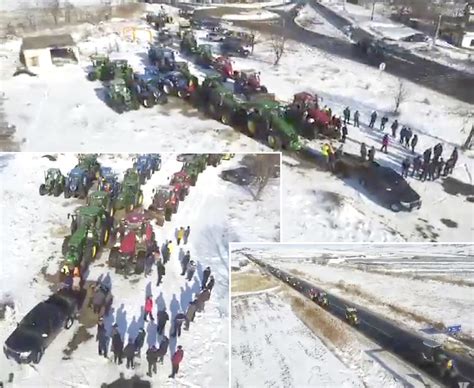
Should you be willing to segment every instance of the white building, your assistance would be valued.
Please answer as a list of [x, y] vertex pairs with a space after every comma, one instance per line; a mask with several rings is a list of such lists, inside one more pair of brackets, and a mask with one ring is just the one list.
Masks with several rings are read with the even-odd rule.
[[24, 37], [22, 43], [20, 57], [25, 66], [30, 69], [36, 69], [50, 67], [67, 63], [78, 63], [79, 53], [72, 36], [68, 34], [63, 34], [61, 35], [46, 35], [31, 37]]

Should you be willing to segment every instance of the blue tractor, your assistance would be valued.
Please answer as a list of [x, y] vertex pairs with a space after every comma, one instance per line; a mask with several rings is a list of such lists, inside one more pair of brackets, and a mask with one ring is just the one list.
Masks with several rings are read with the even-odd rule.
[[167, 103], [168, 99], [166, 95], [162, 89], [163, 82], [163, 78], [158, 74], [154, 75], [148, 74], [136, 74], [134, 76], [136, 81], [134, 89], [137, 97], [140, 103], [146, 108], [150, 108], [157, 104], [162, 105]]
[[152, 165], [153, 167], [152, 158], [148, 155], [145, 154], [143, 155], [138, 156], [134, 163], [134, 167], [139, 176], [140, 185], [141, 184], [145, 184], [146, 180], [150, 179], [153, 173]]
[[120, 191], [120, 185], [117, 174], [113, 171], [111, 167], [101, 167], [100, 172], [98, 183], [98, 191], [105, 191], [110, 193], [113, 200], [116, 197]]
[[91, 185], [91, 182], [88, 176], [88, 172], [80, 167], [74, 167], [69, 173], [66, 179], [64, 190], [64, 194], [65, 198], [76, 197], [83, 199], [87, 198], [88, 191]]
[[152, 168], [153, 172], [159, 171], [161, 169], [161, 165], [162, 163], [160, 154], [149, 154], [152, 164]]
[[168, 48], [153, 46], [151, 46], [148, 52], [149, 61], [158, 68], [158, 70], [163, 72], [172, 71], [176, 69], [176, 63], [174, 51]]
[[187, 77], [180, 71], [171, 71], [163, 75], [163, 81], [162, 88], [163, 92], [167, 95], [174, 95], [180, 98], [184, 98], [189, 96], [189, 81]]

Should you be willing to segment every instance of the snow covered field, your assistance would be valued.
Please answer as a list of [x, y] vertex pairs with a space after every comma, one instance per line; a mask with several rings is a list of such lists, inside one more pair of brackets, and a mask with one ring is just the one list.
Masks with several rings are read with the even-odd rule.
[[[116, 321], [126, 344], [128, 338], [134, 338], [139, 328], [144, 327], [147, 333], [145, 349], [156, 341], [156, 324], [143, 322], [143, 307], [146, 294], [151, 293], [156, 307], [166, 305], [171, 316], [186, 308], [194, 293], [198, 292], [203, 268], [210, 266], [217, 282], [211, 298], [190, 328], [177, 341], [171, 338], [169, 351], [163, 366], [159, 365], [158, 374], [151, 379], [162, 386], [226, 386], [228, 379], [229, 270], [228, 243], [230, 238], [241, 241], [274, 239], [279, 222], [279, 211], [273, 208], [276, 202], [268, 201], [270, 212], [263, 214], [253, 208], [261, 205], [249, 200], [250, 195], [239, 187], [224, 181], [218, 175], [221, 170], [237, 166], [243, 156], [238, 155], [233, 159], [224, 162], [216, 168], [209, 167], [201, 174], [197, 183], [170, 222], [161, 227], [155, 227], [158, 244], [174, 237], [176, 227], [191, 225], [189, 244], [181, 249], [189, 250], [199, 266], [193, 281], [187, 282], [180, 276], [179, 249], [175, 250], [167, 266], [163, 286], [156, 287], [156, 269], [150, 277], [134, 275], [127, 279], [108, 268], [107, 261], [109, 251], [105, 248], [100, 257], [91, 264], [88, 280], [95, 280], [101, 276], [110, 277], [115, 304], [106, 320], [107, 329]], [[43, 179], [43, 171], [50, 167], [59, 167], [64, 174], [76, 164], [75, 154], [59, 154], [56, 163], [41, 157], [40, 153], [0, 154], [1, 201], [0, 248], [0, 300], [11, 299], [15, 305], [13, 310], [7, 308], [5, 319], [0, 321], [0, 340], [2, 344], [14, 329], [17, 322], [36, 304], [49, 296], [61, 262], [61, 243], [70, 228], [67, 214], [83, 204], [81, 200], [39, 196], [38, 188]], [[10, 372], [15, 374], [13, 387], [90, 387], [114, 381], [122, 371], [128, 379], [133, 373], [146, 380], [146, 360], [142, 358], [133, 372], [97, 356], [97, 344], [93, 338], [84, 338], [70, 356], [62, 353], [78, 338], [82, 326], [76, 322], [70, 330], [61, 332], [47, 349], [39, 366], [17, 365], [0, 354], [0, 381], [5, 382]], [[149, 205], [153, 187], [165, 183], [172, 173], [179, 170], [181, 163], [177, 162], [175, 154], [162, 154], [163, 166], [144, 186], [145, 208]], [[104, 155], [99, 159], [104, 165], [113, 167], [120, 175], [132, 165], [132, 155]], [[171, 370], [169, 354], [176, 349], [177, 343], [184, 347], [184, 360], [175, 383], [167, 378]], [[247, 208], [259, 227], [232, 224], [231, 220], [238, 216], [245, 218], [240, 212], [240, 205], [248, 200]], [[86, 334], [95, 336], [96, 330], [93, 325], [86, 328]], [[270, 192], [279, 182], [273, 181], [266, 187]]]
[[295, 21], [299, 26], [316, 33], [345, 40], [349, 38], [345, 35], [337, 28], [325, 20], [325, 18], [321, 15], [320, 15], [311, 5], [307, 4], [299, 10]]
[[333, 245], [328, 244], [299, 246], [290, 244], [277, 247], [256, 246], [251, 248], [252, 253], [287, 271], [294, 271], [299, 276], [322, 287], [328, 292], [337, 295], [388, 317], [416, 331], [425, 330], [428, 336], [439, 341], [447, 341], [458, 344], [441, 332], [428, 330], [434, 325], [444, 327], [461, 324], [463, 336], [471, 339], [474, 334], [474, 326], [469, 311], [474, 311], [474, 300], [472, 288], [474, 284], [474, 253], [472, 245], [455, 245], [399, 244], [376, 245], [351, 244]]

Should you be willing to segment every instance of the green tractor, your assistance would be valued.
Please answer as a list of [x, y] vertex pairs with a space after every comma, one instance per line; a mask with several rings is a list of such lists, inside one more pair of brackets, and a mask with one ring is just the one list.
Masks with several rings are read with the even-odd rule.
[[194, 53], [195, 57], [196, 64], [197, 64], [204, 67], [209, 67], [213, 64], [214, 60], [214, 55], [213, 57], [211, 45], [207, 44], [202, 44], [198, 46], [197, 47]]
[[139, 179], [138, 174], [134, 173], [136, 174], [136, 180], [134, 175], [125, 176], [122, 185], [120, 193], [119, 193], [115, 202], [115, 209], [120, 210], [125, 209], [126, 212], [129, 212], [138, 207], [143, 205], [143, 193], [140, 187]]
[[182, 167], [181, 171], [186, 173], [189, 178], [189, 183], [190, 181], [191, 186], [195, 186], [199, 175], [201, 171], [199, 163], [195, 163], [191, 161], [187, 162], [185, 162]]
[[98, 247], [106, 245], [109, 241], [113, 226], [113, 218], [109, 215], [105, 209], [100, 206], [88, 205], [90, 206], [82, 206], [77, 209], [74, 214], [68, 214], [68, 218], [71, 218], [71, 236], [79, 229], [84, 228], [90, 231], [94, 237], [94, 242]]
[[197, 42], [195, 37], [192, 31], [187, 31], [183, 33], [182, 38], [180, 42], [180, 50], [183, 54], [188, 55], [192, 55], [196, 52], [197, 48]]
[[115, 75], [114, 72], [114, 66], [107, 56], [101, 55], [92, 55], [90, 58], [92, 62], [93, 69], [89, 72], [87, 76], [88, 80], [93, 81], [97, 80], [104, 81], [109, 81], [113, 79]]
[[133, 76], [133, 70], [130, 65], [129, 65], [127, 60], [123, 59], [116, 59], [118, 60], [113, 60], [112, 63], [114, 70], [114, 78], [117, 79], [122, 79], [126, 81], [130, 80]]
[[70, 236], [65, 237], [62, 248], [62, 252], [65, 259], [65, 265], [67, 265], [71, 271], [75, 267], [79, 267], [82, 273], [86, 270], [88, 266], [96, 257], [98, 252], [99, 246], [98, 242], [99, 238], [93, 229], [89, 229], [84, 225], [77, 228], [74, 233]]
[[60, 170], [56, 168], [49, 168], [45, 174], [45, 183], [41, 184], [39, 188], [39, 193], [42, 197], [47, 194], [53, 194], [56, 198], [63, 192], [65, 185], [65, 178], [62, 174]]
[[105, 95], [106, 103], [119, 114], [127, 111], [134, 110], [138, 110], [140, 106], [138, 99], [133, 96], [124, 79], [119, 78], [109, 82], [106, 86]]
[[105, 210], [109, 217], [113, 217], [115, 211], [114, 206], [114, 202], [111, 193], [106, 191], [97, 191], [90, 193], [87, 199], [87, 205], [93, 207], [99, 207]]
[[99, 155], [95, 154], [78, 154], [78, 163], [75, 167], [81, 168], [82, 170], [86, 171], [89, 181], [91, 182], [98, 179], [100, 175], [100, 170], [101, 166], [97, 159]]

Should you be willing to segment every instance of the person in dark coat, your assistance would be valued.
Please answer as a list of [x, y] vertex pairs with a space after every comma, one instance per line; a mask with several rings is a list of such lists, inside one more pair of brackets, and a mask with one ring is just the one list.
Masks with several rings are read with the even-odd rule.
[[433, 158], [436, 162], [440, 157], [442, 153], [443, 149], [443, 148], [441, 143], [439, 143], [435, 145], [433, 149]]
[[410, 146], [410, 140], [413, 134], [412, 130], [410, 129], [412, 128], [407, 128], [405, 135], [405, 146], [408, 147]]
[[369, 151], [368, 154], [368, 159], [370, 162], [374, 162], [375, 158], [375, 148], [372, 146]]
[[127, 362], [126, 363], [126, 367], [127, 369], [131, 367], [133, 370], [134, 368], [135, 346], [133, 340], [129, 338], [129, 343], [125, 346], [124, 350], [124, 354], [126, 358]]
[[398, 121], [396, 118], [395, 121], [392, 123], [391, 128], [392, 133], [392, 137], [396, 138], [397, 131], [398, 127], [399, 123], [398, 125]]
[[349, 124], [350, 122], [350, 115], [351, 113], [349, 107], [346, 107], [343, 112], [344, 120], [344, 125]]
[[206, 285], [208, 280], [211, 273], [211, 269], [208, 265], [203, 272], [202, 282], [201, 285], [201, 289], [204, 289]]
[[436, 164], [435, 176], [437, 180], [440, 176], [441, 176], [445, 163], [443, 159], [444, 158], [440, 158]]
[[158, 351], [158, 350], [154, 345], [148, 349], [146, 353], [148, 365], [148, 371], [147, 375], [151, 378], [153, 372], [155, 375], [157, 372]]
[[185, 322], [186, 318], [185, 314], [181, 312], [178, 312], [174, 319], [173, 333], [170, 335], [173, 337], [180, 336], [181, 334], [182, 323], [183, 324]]
[[456, 146], [453, 150], [451, 155], [450, 158], [452, 161], [452, 168], [454, 168], [457, 162], [458, 158], [458, 151]]
[[429, 161], [427, 162], [424, 161], [422, 164], [422, 169], [420, 179], [422, 181], [426, 181], [427, 177], [428, 179], [428, 174], [430, 162]]
[[163, 264], [166, 264], [168, 261], [170, 257], [170, 252], [167, 245], [165, 245], [162, 249], [162, 250]]
[[413, 161], [413, 167], [411, 176], [414, 177], [415, 175], [418, 176], [419, 171], [422, 165], [422, 161], [420, 156], [418, 154]]
[[425, 163], [429, 163], [430, 159], [431, 159], [431, 155], [432, 151], [431, 148], [429, 148], [425, 150], [423, 154], [423, 162]]
[[157, 263], [157, 275], [158, 273], [157, 284], [155, 285], [159, 286], [161, 284], [162, 278], [165, 275], [166, 269], [161, 260], [158, 260]]
[[145, 261], [145, 268], [144, 273], [145, 277], [147, 277], [151, 274], [155, 259], [153, 252], [149, 252], [151, 253], [147, 255]]
[[97, 326], [97, 330], [96, 341], [98, 341], [98, 354], [100, 355], [104, 355], [105, 358], [107, 358], [107, 351], [108, 353], [107, 345], [108, 339], [106, 330], [103, 319], [101, 318], [100, 318]]
[[407, 128], [404, 126], [403, 125], [400, 131], [400, 135], [399, 133], [400, 136], [399, 143], [402, 144], [405, 142], [405, 137], [407, 132]]
[[181, 275], [184, 276], [186, 273], [187, 268], [188, 264], [190, 261], [190, 251], [188, 250], [183, 257], [181, 261], [181, 265], [182, 269]]
[[181, 345], [179, 345], [177, 350], [174, 354], [172, 358], [172, 372], [170, 376], [168, 377], [173, 378], [174, 378], [177, 373], [178, 373], [180, 364], [182, 361], [184, 356], [184, 352]]
[[114, 363], [122, 364], [123, 350], [123, 342], [120, 334], [118, 330], [118, 325], [114, 324], [112, 331], [112, 348], [114, 355]]
[[192, 259], [188, 264], [186, 270], [186, 279], [189, 281], [191, 281], [194, 275], [196, 269], [196, 265], [194, 261]]
[[188, 242], [189, 237], [190, 233], [190, 226], [187, 226], [187, 227], [184, 232], [184, 237], [183, 242], [185, 246]]
[[145, 330], [142, 328], [140, 328], [136, 338], [135, 339], [134, 343], [135, 347], [135, 350], [139, 358], [140, 356], [141, 358], [141, 350], [144, 344], [145, 336]]
[[429, 163], [428, 168], [428, 180], [435, 180], [435, 176], [436, 168], [438, 161], [439, 160], [434, 159]]
[[443, 176], [446, 176], [453, 172], [453, 171], [455, 164], [454, 160], [455, 159], [451, 158], [447, 160], [444, 167]]
[[380, 131], [384, 131], [386, 123], [388, 122], [388, 118], [385, 116], [383, 116], [381, 120], [380, 129]]
[[215, 282], [214, 277], [212, 274], [209, 279], [209, 282], [206, 284], [205, 288], [212, 292], [212, 290], [214, 286]]
[[387, 134], [386, 133], [383, 137], [382, 142], [382, 146], [380, 150], [386, 153], [387, 153], [387, 150], [389, 142], [389, 135]]
[[197, 312], [197, 300], [195, 299], [189, 303], [186, 313], [186, 319], [185, 323], [184, 330], [189, 330], [190, 323], [194, 321], [196, 310]]
[[412, 152], [414, 155], [415, 151], [415, 148], [418, 142], [418, 137], [415, 133], [411, 141], [411, 146]]
[[362, 143], [360, 149], [360, 155], [362, 160], [365, 161], [367, 156], [367, 151], [366, 144], [364, 143]]
[[369, 125], [370, 128], [374, 128], [374, 125], [377, 118], [377, 114], [374, 110], [371, 115], [371, 119]]
[[167, 354], [169, 343], [169, 339], [165, 336], [163, 336], [162, 341], [161, 339], [158, 351], [159, 362], [162, 364], [163, 364], [163, 360], [165, 355]]
[[163, 310], [159, 310], [157, 313], [157, 333], [160, 335], [162, 335], [167, 321], [169, 320], [169, 316], [166, 310], [166, 308], [163, 308]]
[[211, 294], [209, 290], [205, 288], [205, 289], [201, 291], [197, 297], [197, 311], [201, 312], [202, 311], [204, 310], [205, 304], [210, 298], [210, 294]]
[[345, 123], [342, 127], [342, 131], [341, 129], [342, 135], [341, 142], [345, 143], [345, 141], [347, 137], [348, 131], [346, 126]]
[[360, 115], [359, 111], [357, 109], [356, 112], [354, 114], [354, 125], [355, 127], [359, 127], [360, 125], [359, 121]]
[[410, 161], [408, 157], [404, 159], [402, 163], [402, 171], [401, 173], [402, 177], [408, 177], [408, 173], [410, 166]]

